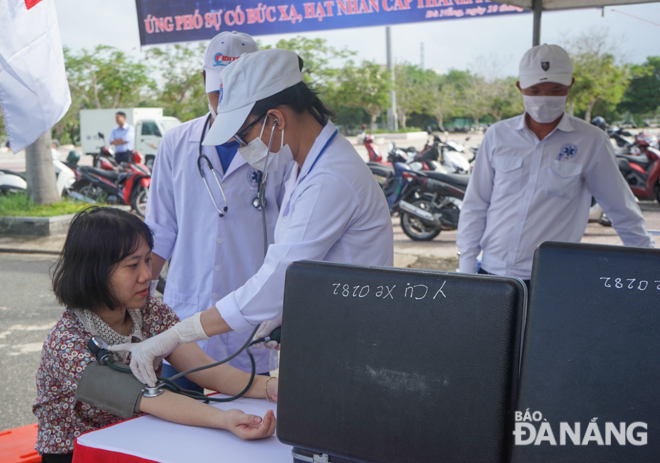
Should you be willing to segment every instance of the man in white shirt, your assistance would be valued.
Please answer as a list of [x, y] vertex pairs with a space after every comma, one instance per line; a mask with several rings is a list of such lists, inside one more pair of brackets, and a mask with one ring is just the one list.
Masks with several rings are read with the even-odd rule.
[[117, 162], [129, 162], [131, 152], [134, 148], [134, 127], [126, 122], [126, 115], [123, 111], [116, 112], [116, 122], [119, 126], [112, 130], [109, 140], [109, 143], [115, 147], [115, 158]]
[[605, 132], [564, 112], [568, 94], [573, 83], [571, 60], [565, 50], [558, 46], [546, 44], [532, 48], [524, 55], [520, 64], [520, 79], [517, 85], [523, 96], [525, 114], [495, 124], [489, 128], [479, 150], [460, 216], [457, 240], [460, 256], [460, 272], [477, 273], [477, 256], [483, 251], [481, 272], [530, 280], [534, 250], [543, 241], [580, 242], [586, 228], [592, 195], [598, 201], [626, 246], [653, 247], [655, 242], [647, 231], [645, 221], [630, 189], [619, 172], [612, 146]]
[[[159, 275], [165, 261], [171, 258], [164, 295], [164, 300], [182, 320], [208, 308], [246, 282], [262, 266], [265, 251], [261, 211], [254, 206], [261, 174], [237, 154], [238, 143], [233, 140], [218, 146], [201, 146], [203, 139], [215, 122], [221, 73], [243, 54], [257, 51], [257, 45], [249, 35], [235, 32], [222, 32], [209, 43], [206, 51], [203, 71], [210, 113], [166, 131], [155, 160], [145, 221], [154, 233], [153, 265], [152, 272], [155, 279]], [[273, 242], [275, 225], [284, 191], [283, 178], [288, 169], [268, 176], [265, 213], [268, 244]], [[245, 336], [231, 332], [198, 343], [210, 357], [220, 360], [234, 353], [245, 341]], [[277, 355], [268, 349], [254, 349], [257, 373], [266, 373], [277, 367]], [[237, 368], [249, 371], [251, 366], [249, 356], [244, 352], [229, 363]], [[180, 378], [180, 385], [187, 389], [200, 389], [185, 378]], [[164, 377], [172, 376], [177, 372], [169, 365], [164, 364]]]

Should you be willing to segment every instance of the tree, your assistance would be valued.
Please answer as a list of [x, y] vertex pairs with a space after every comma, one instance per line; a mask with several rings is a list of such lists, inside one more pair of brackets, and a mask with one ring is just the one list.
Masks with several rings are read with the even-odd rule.
[[74, 55], [66, 48], [64, 49], [67, 77], [71, 90], [79, 96], [83, 105], [87, 108], [106, 108], [133, 107], [145, 100], [149, 93], [155, 90], [156, 85], [153, 79], [149, 77], [147, 65], [136, 61], [122, 51], [109, 46], [99, 45], [91, 52], [84, 49], [78, 55]]
[[59, 201], [60, 197], [56, 185], [56, 177], [53, 165], [51, 150], [51, 134], [48, 130], [34, 142], [26, 148], [26, 173], [28, 188], [26, 194], [32, 199], [33, 203], [38, 205], [45, 204], [50, 204]]
[[284, 49], [295, 52], [303, 59], [303, 71], [305, 82], [310, 85], [319, 92], [323, 92], [327, 88], [332, 88], [335, 84], [340, 72], [340, 67], [331, 67], [332, 61], [349, 59], [357, 53], [346, 48], [339, 50], [331, 46], [327, 45], [327, 40], [319, 38], [313, 39], [302, 36], [298, 36], [289, 40], [283, 39], [277, 42], [276, 48]]
[[461, 93], [462, 106], [464, 113], [472, 118], [475, 126], [478, 126], [480, 118], [488, 114], [491, 108], [489, 84], [481, 77], [472, 75], [469, 80], [468, 84]]
[[567, 46], [572, 62], [575, 81], [569, 97], [569, 112], [578, 111], [584, 111], [584, 119], [590, 122], [594, 106], [599, 102], [605, 110], [615, 108], [622, 99], [631, 77], [628, 65], [616, 65], [616, 48], [610, 41], [610, 36], [605, 32], [592, 32], [584, 33]]
[[390, 74], [384, 66], [368, 61], [364, 61], [361, 66], [355, 66], [353, 62], [349, 61], [342, 69], [339, 77], [340, 85], [339, 91], [343, 102], [346, 106], [363, 108], [366, 113], [370, 116], [370, 122], [371, 132], [373, 133], [375, 123], [377, 119], [388, 106], [390, 101], [389, 95], [390, 87]]
[[156, 106], [162, 106], [166, 115], [176, 117], [184, 121], [199, 117], [207, 113], [208, 103], [203, 78], [201, 74], [203, 66], [203, 59], [206, 45], [201, 43], [196, 45], [189, 44], [168, 46], [163, 48], [152, 48], [147, 51], [146, 56], [147, 60], [159, 74], [159, 82], [162, 82], [157, 91], [155, 100]]
[[489, 112], [493, 117], [497, 121], [520, 114], [524, 113], [524, 107], [520, 92], [516, 86], [517, 77], [511, 76], [503, 79], [497, 79], [492, 83], [488, 85]]
[[445, 118], [452, 116], [456, 111], [459, 98], [458, 99], [459, 92], [452, 82], [449, 81], [446, 76], [440, 75], [433, 71], [426, 71], [426, 76], [424, 88], [426, 96], [423, 111], [434, 117], [439, 127], [443, 127]]
[[397, 114], [401, 128], [406, 128], [407, 116], [413, 112], [422, 112], [428, 97], [425, 86], [426, 74], [420, 67], [406, 63], [395, 66], [395, 83]]
[[65, 65], [72, 101], [70, 108], [63, 118], [54, 126], [53, 131], [56, 137], [62, 141], [77, 142], [79, 131], [79, 109], [98, 108], [135, 107], [150, 100], [156, 88], [155, 82], [149, 75], [149, 67], [145, 64], [136, 62], [134, 58], [117, 49], [107, 46], [97, 46], [93, 51], [83, 50], [77, 54], [71, 52], [68, 48], [64, 48]]
[[631, 73], [632, 79], [617, 109], [621, 111], [626, 111], [636, 114], [651, 114], [660, 111], [660, 56], [647, 57], [646, 62], [641, 65], [635, 65], [631, 67]]

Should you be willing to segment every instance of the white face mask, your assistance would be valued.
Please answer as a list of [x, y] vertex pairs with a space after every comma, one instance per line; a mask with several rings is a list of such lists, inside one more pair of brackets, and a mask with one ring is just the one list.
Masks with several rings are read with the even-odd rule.
[[[245, 146], [239, 147], [238, 152], [248, 163], [252, 167], [265, 173], [271, 173], [284, 168], [288, 162], [293, 161], [293, 156], [288, 144], [284, 145], [283, 141], [284, 137], [284, 130], [282, 130], [281, 139], [281, 149], [277, 152], [268, 152], [268, 148], [261, 139], [263, 134], [267, 119], [266, 117], [259, 136], [250, 142]], [[268, 161], [268, 166], [265, 165]]]
[[564, 112], [567, 101], [568, 95], [562, 96], [537, 96], [523, 95], [523, 100], [526, 113], [537, 122], [542, 123], [551, 123], [558, 119]]

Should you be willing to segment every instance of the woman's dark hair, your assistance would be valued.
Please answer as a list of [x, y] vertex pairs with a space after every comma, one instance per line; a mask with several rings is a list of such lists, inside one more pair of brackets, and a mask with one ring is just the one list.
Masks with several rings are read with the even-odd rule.
[[55, 265], [52, 277], [53, 290], [58, 301], [62, 304], [71, 308], [88, 309], [95, 311], [104, 306], [113, 310], [118, 308], [118, 301], [107, 283], [117, 263], [136, 251], [144, 240], [151, 250], [153, 246], [153, 237], [150, 229], [141, 219], [134, 215], [116, 208], [103, 208], [94, 206], [77, 213], [71, 223], [62, 254]]
[[[252, 115], [260, 116], [280, 105], [285, 105], [289, 107], [299, 114], [308, 111], [323, 127], [331, 119], [335, 117], [334, 113], [324, 105], [319, 98], [317, 93], [309, 88], [303, 81], [297, 84], [271, 96], [256, 102], [250, 113]], [[303, 61], [299, 56], [299, 66], [301, 71], [303, 66]]]

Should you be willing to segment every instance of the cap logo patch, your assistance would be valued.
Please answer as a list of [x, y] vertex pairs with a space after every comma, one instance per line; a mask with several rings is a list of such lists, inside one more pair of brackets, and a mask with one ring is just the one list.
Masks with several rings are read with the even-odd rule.
[[548, 71], [549, 67], [550, 69], [550, 63], [548, 61], [544, 61], [542, 62], [541, 63], [541, 67], [543, 71]]
[[214, 57], [214, 67], [221, 66], [226, 66], [232, 62], [238, 59], [240, 57], [233, 57], [224, 55], [221, 53], [216, 53]]

